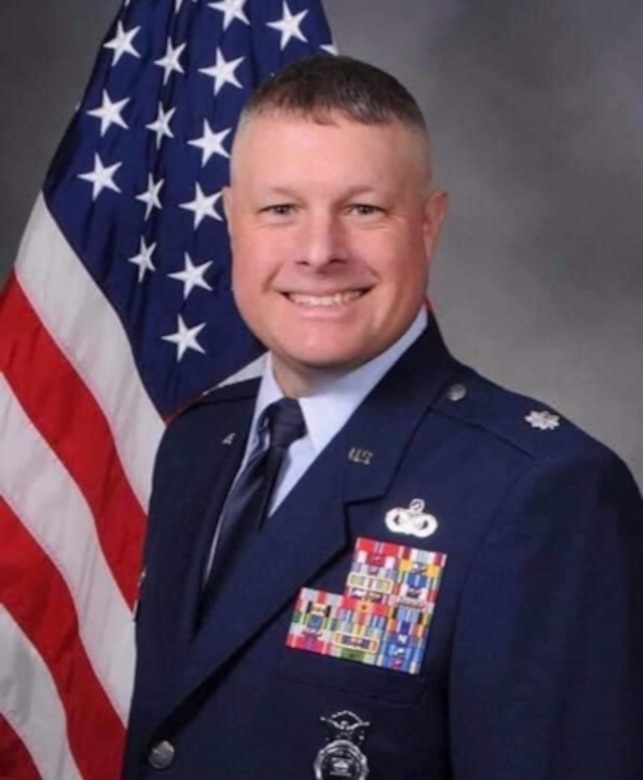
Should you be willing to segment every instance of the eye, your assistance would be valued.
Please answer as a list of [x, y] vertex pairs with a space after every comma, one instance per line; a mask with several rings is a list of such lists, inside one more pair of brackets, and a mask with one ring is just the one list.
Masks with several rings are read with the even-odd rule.
[[261, 213], [263, 213], [280, 216], [286, 216], [290, 215], [294, 212], [295, 208], [293, 204], [284, 203], [282, 204], [277, 204], [271, 205], [261, 209]]
[[362, 203], [356, 203], [349, 206], [350, 213], [355, 214], [359, 216], [368, 216], [380, 213], [382, 213], [383, 210], [379, 207], [372, 204]]

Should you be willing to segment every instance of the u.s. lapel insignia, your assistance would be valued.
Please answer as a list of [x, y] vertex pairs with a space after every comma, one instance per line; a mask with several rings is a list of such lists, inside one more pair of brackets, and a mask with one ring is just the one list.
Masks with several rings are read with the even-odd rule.
[[227, 446], [231, 446], [233, 443], [236, 437], [236, 433], [233, 432], [224, 437], [221, 443]]
[[366, 729], [370, 726], [369, 722], [364, 721], [353, 712], [346, 710], [321, 719], [329, 728], [329, 734], [326, 745], [318, 751], [313, 766], [316, 780], [330, 780], [334, 778], [346, 778], [350, 780], [366, 780], [369, 773], [368, 761], [361, 749], [365, 736]]
[[438, 529], [438, 524], [437, 520], [433, 515], [424, 512], [425, 506], [425, 502], [421, 499], [413, 499], [408, 508], [395, 508], [386, 513], [385, 520], [386, 526], [391, 533], [409, 535], [421, 538], [425, 538], [432, 535]]
[[371, 463], [373, 456], [373, 452], [371, 451], [355, 447], [352, 447], [348, 454], [348, 459], [357, 464], [369, 466]]

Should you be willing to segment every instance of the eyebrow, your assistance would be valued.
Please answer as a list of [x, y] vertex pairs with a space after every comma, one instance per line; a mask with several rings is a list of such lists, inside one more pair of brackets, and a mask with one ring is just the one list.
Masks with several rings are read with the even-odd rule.
[[[382, 190], [373, 185], [356, 185], [346, 190], [341, 197], [349, 198], [362, 195], [378, 194], [382, 194]], [[265, 189], [267, 194], [288, 197], [297, 197], [297, 191], [287, 186], [275, 185], [277, 186], [269, 186]]]

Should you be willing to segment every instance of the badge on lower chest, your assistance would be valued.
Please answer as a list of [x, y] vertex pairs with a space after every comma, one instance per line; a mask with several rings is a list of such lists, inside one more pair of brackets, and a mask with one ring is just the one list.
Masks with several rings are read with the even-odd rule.
[[335, 594], [308, 588], [302, 589], [297, 600], [286, 642], [287, 647], [411, 674], [419, 674], [425, 651], [446, 559], [446, 554], [363, 538], [359, 538], [356, 543], [344, 594]]
[[313, 765], [316, 780], [331, 780], [335, 778], [344, 778], [350, 780], [365, 780], [369, 772], [368, 761], [361, 749], [369, 723], [363, 720], [353, 712], [346, 710], [321, 719], [329, 728], [329, 734], [327, 738], [327, 744], [318, 752]]

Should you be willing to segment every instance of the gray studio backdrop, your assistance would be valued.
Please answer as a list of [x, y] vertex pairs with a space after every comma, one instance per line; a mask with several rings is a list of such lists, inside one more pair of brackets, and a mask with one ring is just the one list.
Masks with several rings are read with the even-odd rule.
[[[431, 291], [447, 340], [456, 354], [506, 386], [538, 396], [617, 450], [628, 462], [643, 485], [643, 13], [641, 0], [394, 0], [324, 0], [339, 49], [389, 69], [411, 88], [426, 111], [433, 137], [436, 179], [450, 191], [450, 216], [434, 268]], [[86, 81], [97, 46], [117, 8], [118, 0], [2, 0], [0, 7], [0, 104], [3, 110], [0, 125], [0, 270], [6, 275], [44, 171]]]

